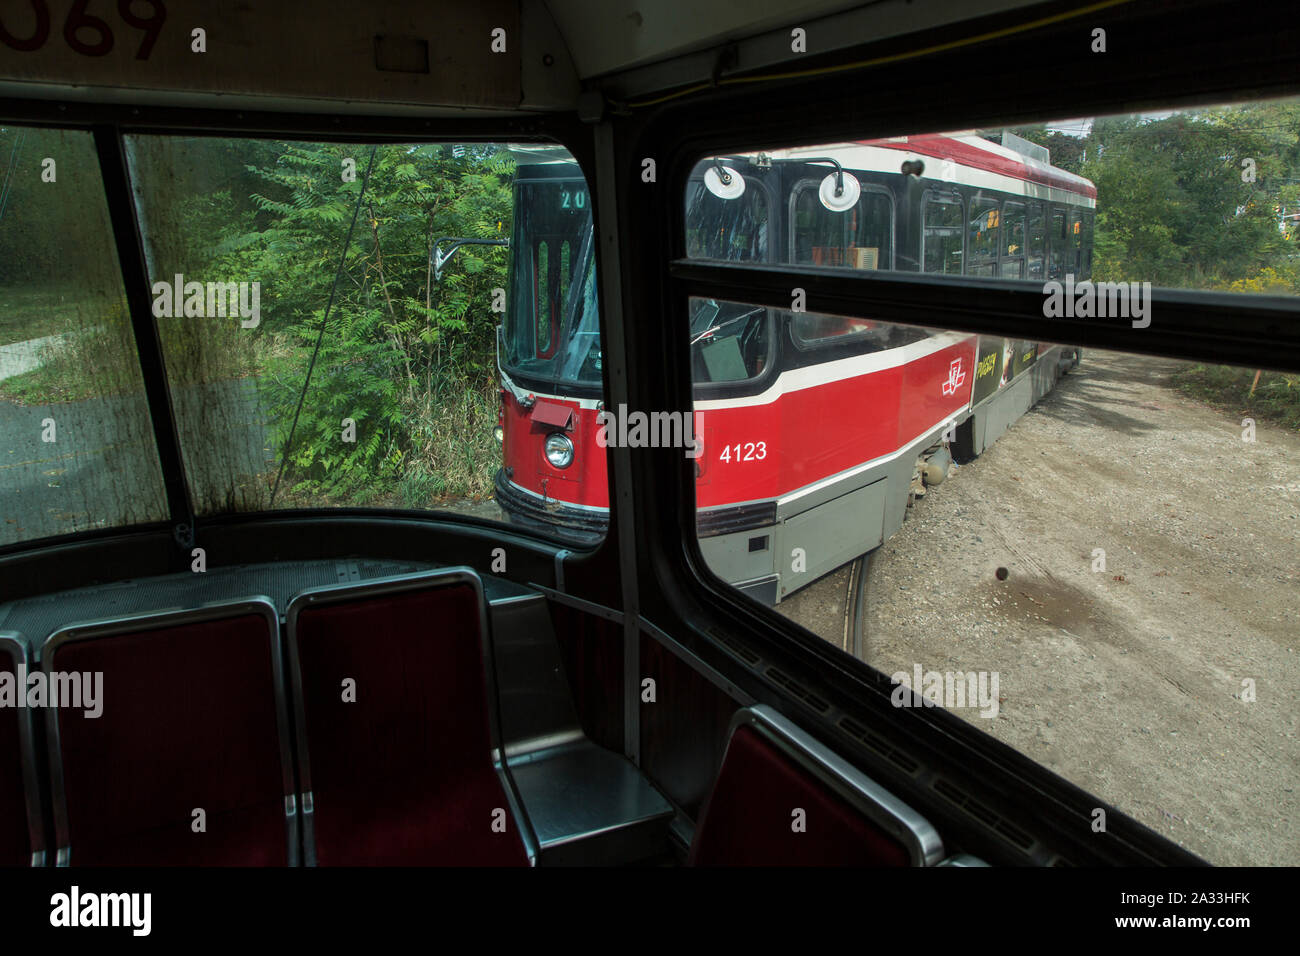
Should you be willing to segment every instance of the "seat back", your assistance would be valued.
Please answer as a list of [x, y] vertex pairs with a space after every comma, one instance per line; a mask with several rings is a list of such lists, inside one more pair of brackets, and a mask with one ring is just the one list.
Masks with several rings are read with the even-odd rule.
[[519, 824], [518, 802], [511, 782], [497, 759], [498, 733], [491, 650], [481, 581], [470, 568], [458, 568], [390, 577], [369, 582], [309, 589], [291, 599], [286, 620], [304, 814], [305, 851], [308, 865], [527, 865], [531, 838]]
[[26, 706], [28, 656], [26, 643], [17, 632], [0, 632], [0, 866], [43, 866], [45, 861], [44, 833], [34, 759], [32, 711]]
[[185, 610], [134, 615], [114, 620], [69, 625], [51, 634], [44, 645], [43, 666], [48, 682], [89, 687], [99, 680], [98, 716], [84, 707], [51, 707], [46, 712], [59, 865], [281, 865], [297, 863], [297, 817], [277, 612], [267, 597], [252, 597]]
[[893, 867], [934, 865], [943, 857], [942, 842], [933, 827], [912, 809], [770, 707], [759, 705], [739, 711], [732, 723], [728, 743], [714, 787], [704, 807], [692, 839], [689, 862], [694, 865], [859, 866]]

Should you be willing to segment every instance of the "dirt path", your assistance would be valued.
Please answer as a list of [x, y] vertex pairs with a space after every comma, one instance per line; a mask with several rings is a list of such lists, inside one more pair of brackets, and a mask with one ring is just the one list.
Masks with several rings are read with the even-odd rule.
[[[1216, 864], [1293, 864], [1300, 862], [1300, 738], [1300, 434], [1259, 424], [1254, 443], [1243, 442], [1241, 421], [1193, 401], [1165, 385], [1177, 362], [1091, 351], [1082, 365], [983, 455], [926, 496], [880, 554], [871, 580], [868, 660], [882, 670], [997, 671], [1002, 699], [997, 718], [983, 719], [973, 708], [958, 712], [995, 736]], [[841, 570], [780, 607], [839, 645], [845, 581]], [[1105, 551], [1105, 571], [1097, 570], [1097, 548]], [[1009, 569], [1005, 582], [994, 577], [999, 566]]]

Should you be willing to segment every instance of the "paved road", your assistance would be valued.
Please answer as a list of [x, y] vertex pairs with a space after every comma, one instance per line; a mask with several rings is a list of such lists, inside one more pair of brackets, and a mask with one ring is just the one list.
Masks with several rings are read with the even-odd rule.
[[[167, 517], [160, 469], [146, 405], [142, 395], [49, 405], [21, 406], [0, 400], [0, 545], [95, 528], [162, 520]], [[181, 433], [189, 437], [188, 462], [205, 494], [219, 495], [231, 476], [263, 473], [275, 457], [267, 448], [266, 426], [251, 383], [223, 383], [186, 390], [179, 395]], [[219, 467], [203, 467], [194, 457], [223, 462]], [[232, 443], [230, 431], [238, 431], [241, 439]], [[231, 464], [229, 457], [233, 446], [239, 457]]]

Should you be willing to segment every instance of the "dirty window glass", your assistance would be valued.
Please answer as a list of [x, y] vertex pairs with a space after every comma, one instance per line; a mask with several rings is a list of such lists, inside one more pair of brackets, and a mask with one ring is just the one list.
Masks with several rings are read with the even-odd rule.
[[[537, 471], [548, 466], [527, 408], [511, 396], [525, 394], [511, 376], [531, 373], [511, 364], [522, 340], [546, 359], [556, 402], [577, 401], [573, 388], [601, 389], [595, 309], [584, 310], [573, 273], [588, 270], [590, 210], [582, 173], [564, 151], [538, 147], [515, 151], [507, 144], [343, 144], [169, 136], [130, 136], [127, 147], [150, 275], [153, 301], [195, 513], [342, 506], [448, 510], [496, 520], [515, 520], [499, 487], [504, 479], [526, 501]], [[580, 362], [569, 354], [580, 347], [596, 358], [594, 376], [555, 385], [553, 372]], [[558, 485], [579, 496], [605, 484], [602, 470], [583, 484]], [[532, 170], [525, 192], [516, 193], [516, 171]], [[562, 534], [562, 524], [542, 521], [531, 529]], [[523, 195], [528, 215], [515, 218], [516, 195]]]
[[0, 545], [94, 529], [162, 521], [167, 515], [159, 463], [93, 141], [90, 133], [0, 125]]

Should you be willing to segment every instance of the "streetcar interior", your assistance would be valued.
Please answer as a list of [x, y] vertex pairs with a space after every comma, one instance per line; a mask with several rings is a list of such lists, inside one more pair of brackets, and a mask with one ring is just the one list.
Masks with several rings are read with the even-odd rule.
[[[96, 54], [86, 26], [43, 32], [36, 4], [4, 17], [0, 162], [7, 160], [0, 229], [0, 866], [1172, 865], [1282, 861], [1296, 852], [1295, 795], [1296, 474], [1300, 264], [1297, 33], [1207, 0], [1172, 26], [1157, 4], [1115, 3], [1085, 14], [1064, 2], [730, 4], [484, 0], [480, 3], [292, 4], [336, 75], [303, 68], [304, 46], [252, 6], [232, 15], [260, 67], [238, 80], [225, 62], [200, 75], [167, 41], [181, 18], [102, 15], [118, 35]], [[1132, 322], [1046, 308], [1097, 277], [1134, 291]], [[1218, 614], [1192, 592], [1231, 566], [1245, 651], [1209, 645]], [[1263, 476], [1281, 491], [1238, 538], [1226, 514]], [[950, 665], [971, 702], [934, 706], [921, 673]], [[1184, 52], [1090, 60], [1093, 19], [1134, 49]], [[1224, 477], [1192, 489], [1191, 434]], [[1277, 418], [1238, 414], [1251, 371]], [[1259, 160], [1267, 198], [1242, 193], [1241, 159]], [[1191, 208], [1218, 233], [1155, 218]], [[1257, 743], [1248, 768], [1230, 750], [1233, 733]], [[92, 674], [75, 706], [49, 704]], [[1231, 379], [1238, 392], [1216, 405], [1209, 385]], [[1149, 563], [1139, 598], [1128, 558]], [[1207, 765], [1229, 783], [1196, 784]]]

